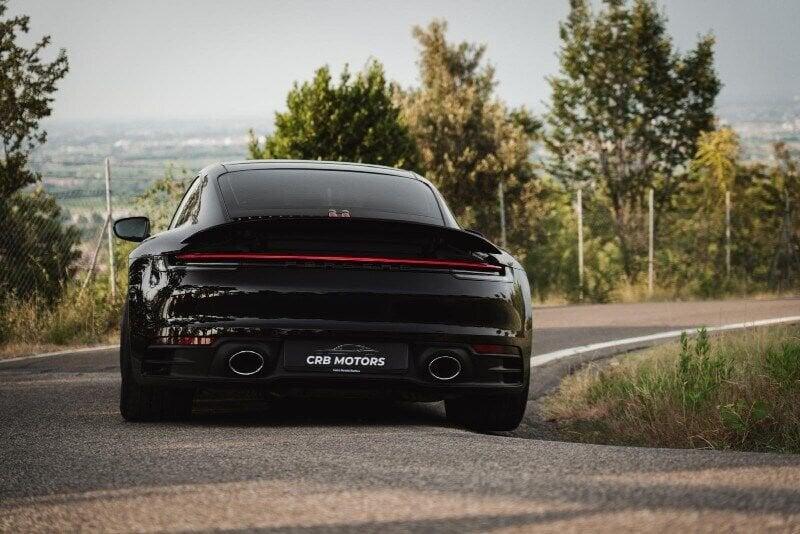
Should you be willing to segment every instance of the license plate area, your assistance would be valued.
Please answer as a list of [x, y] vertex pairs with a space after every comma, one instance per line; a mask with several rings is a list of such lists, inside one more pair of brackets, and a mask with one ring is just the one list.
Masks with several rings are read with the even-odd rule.
[[284, 366], [287, 370], [349, 374], [369, 374], [393, 372], [401, 372], [408, 369], [409, 355], [408, 345], [403, 343], [379, 342], [344, 342], [332, 340], [287, 340], [284, 344], [283, 354]]

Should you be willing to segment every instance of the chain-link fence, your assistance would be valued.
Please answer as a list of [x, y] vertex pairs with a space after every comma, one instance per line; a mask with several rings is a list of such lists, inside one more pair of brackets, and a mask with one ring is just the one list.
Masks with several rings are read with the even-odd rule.
[[[78, 241], [75, 247], [77, 256], [72, 266], [71, 273], [72, 277], [80, 281], [82, 287], [88, 284], [93, 276], [99, 273], [109, 276], [112, 269], [113, 259], [108, 243], [108, 227], [109, 215], [106, 202], [106, 190], [72, 190], [74, 191], [58, 192], [53, 195], [62, 211], [62, 223], [78, 230]], [[112, 217], [113, 215], [113, 200], [123, 200], [112, 196]]]
[[556, 250], [547, 250], [546, 245], [535, 242], [529, 244], [527, 268], [531, 272], [537, 268], [537, 261], [548, 255], [565, 259], [567, 270], [574, 270], [575, 276], [562, 278], [551, 293], [574, 300], [598, 302], [620, 300], [711, 298], [729, 295], [750, 295], [764, 293], [800, 293], [800, 221], [797, 204], [786, 190], [764, 188], [759, 190], [722, 191], [710, 199], [695, 197], [685, 206], [672, 199], [659, 199], [656, 190], [647, 190], [642, 203], [615, 210], [605, 198], [590, 191], [578, 190], [568, 194], [573, 206], [559, 226], [566, 238], [555, 242]]
[[14, 194], [4, 203], [2, 216], [5, 227], [0, 235], [0, 249], [4, 262], [0, 282], [3, 297], [13, 297], [24, 300], [32, 297], [52, 300], [63, 294], [66, 286], [85, 286], [96, 278], [106, 277], [113, 297], [115, 277], [110, 277], [114, 264], [116, 243], [109, 235], [109, 220], [128, 215], [136, 197], [129, 194], [114, 194], [109, 181], [102, 177], [95, 180], [80, 179], [80, 186], [75, 188], [60, 188], [48, 192], [41, 186]]

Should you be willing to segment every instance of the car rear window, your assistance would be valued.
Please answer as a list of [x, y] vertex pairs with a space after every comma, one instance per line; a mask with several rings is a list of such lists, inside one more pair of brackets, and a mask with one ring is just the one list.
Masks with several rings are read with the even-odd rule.
[[231, 217], [235, 218], [255, 216], [328, 216], [331, 210], [336, 210], [339, 215], [345, 209], [352, 217], [405, 220], [443, 225], [443, 218], [433, 193], [428, 185], [413, 178], [378, 173], [328, 170], [282, 169], [235, 171], [219, 176], [219, 184], [226, 207]]

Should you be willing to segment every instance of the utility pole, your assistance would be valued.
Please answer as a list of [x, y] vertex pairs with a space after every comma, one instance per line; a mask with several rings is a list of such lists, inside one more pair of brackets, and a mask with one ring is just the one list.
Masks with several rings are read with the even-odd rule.
[[499, 203], [500, 215], [501, 237], [501, 243], [503, 248], [506, 248], [506, 225], [504, 203], [504, 190], [502, 180], [498, 184], [498, 191]]
[[648, 295], [652, 297], [654, 288], [654, 192], [653, 188], [650, 188], [648, 196], [649, 204], [649, 239], [648, 262]]
[[726, 208], [725, 216], [726, 228], [725, 232], [726, 246], [726, 276], [730, 278], [731, 266], [731, 200], [730, 191], [726, 191], [725, 196], [725, 210]]
[[582, 302], [584, 295], [584, 270], [583, 247], [583, 221], [582, 198], [582, 189], [578, 188], [577, 193], [576, 206], [577, 218], [578, 240], [578, 254], [579, 288], [579, 298]]
[[116, 300], [116, 291], [115, 268], [113, 244], [113, 233], [112, 229], [113, 225], [112, 207], [111, 200], [111, 179], [110, 160], [107, 156], [105, 159], [105, 176], [106, 196], [107, 218], [108, 241], [109, 263], [109, 283], [112, 300]]
[[106, 218], [99, 234], [96, 245], [91, 258], [90, 265], [83, 283], [79, 292], [80, 295], [87, 286], [93, 275], [101, 247], [103, 242], [103, 238], [109, 223], [108, 218]]

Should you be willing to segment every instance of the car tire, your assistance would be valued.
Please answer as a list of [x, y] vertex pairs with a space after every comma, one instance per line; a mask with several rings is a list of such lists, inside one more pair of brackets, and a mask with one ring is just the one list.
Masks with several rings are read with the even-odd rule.
[[136, 380], [133, 374], [130, 340], [130, 329], [127, 302], [123, 309], [120, 336], [120, 366], [121, 372], [120, 413], [125, 420], [133, 422], [144, 421], [182, 420], [190, 417], [193, 399], [193, 389], [173, 389], [160, 387], [140, 385]]
[[481, 432], [500, 431], [511, 431], [518, 427], [524, 416], [527, 404], [527, 388], [523, 393], [511, 395], [493, 396], [477, 396], [463, 397], [445, 400], [446, 415], [450, 422], [468, 429]]

